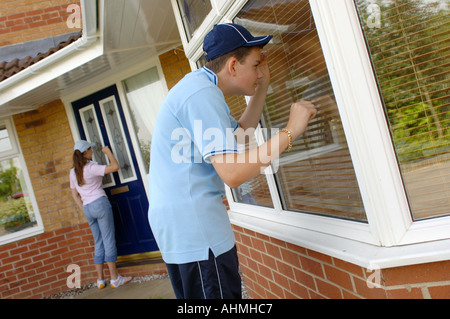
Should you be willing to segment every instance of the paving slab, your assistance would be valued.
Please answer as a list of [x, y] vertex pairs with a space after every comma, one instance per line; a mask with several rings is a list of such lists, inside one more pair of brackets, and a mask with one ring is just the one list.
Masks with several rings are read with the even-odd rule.
[[89, 288], [80, 294], [67, 298], [74, 299], [175, 299], [175, 295], [169, 278], [167, 278], [136, 282], [131, 282], [117, 288], [111, 288], [108, 282], [106, 287], [100, 290], [96, 287]]

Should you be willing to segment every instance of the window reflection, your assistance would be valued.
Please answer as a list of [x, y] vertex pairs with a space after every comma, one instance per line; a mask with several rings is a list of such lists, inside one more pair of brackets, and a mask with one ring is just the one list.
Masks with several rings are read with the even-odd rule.
[[159, 77], [158, 71], [156, 67], [152, 68], [127, 79], [124, 82], [127, 99], [129, 103], [132, 121], [139, 143], [141, 155], [146, 165], [146, 172], [148, 172], [150, 161], [150, 150], [151, 140], [154, 124], [159, 108], [162, 103], [165, 96], [165, 91]]
[[18, 158], [11, 158], [6, 160], [0, 161], [0, 236], [6, 235], [12, 233], [34, 226], [37, 224], [28, 192], [24, 179], [23, 173]]
[[184, 27], [188, 41], [193, 37], [195, 32], [201, 24], [212, 9], [210, 0], [177, 0], [178, 6], [182, 16]]
[[[264, 1], [252, 0], [247, 3], [234, 20], [235, 23], [243, 25], [254, 35], [274, 34], [274, 39], [263, 49], [269, 51], [268, 60], [271, 76], [271, 82], [264, 110], [264, 126], [271, 128], [282, 128], [287, 124], [291, 104], [304, 99], [312, 101], [318, 108], [318, 113], [315, 119], [311, 121], [307, 131], [295, 141], [291, 152], [282, 154], [276, 180], [283, 208], [287, 210], [324, 215], [366, 222], [366, 216], [337, 106], [311, 10], [307, 0], [284, 0]], [[256, 187], [253, 193], [257, 192]]]

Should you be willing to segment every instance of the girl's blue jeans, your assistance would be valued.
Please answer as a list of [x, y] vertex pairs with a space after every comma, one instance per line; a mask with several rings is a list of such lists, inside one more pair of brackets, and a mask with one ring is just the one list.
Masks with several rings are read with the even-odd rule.
[[95, 244], [94, 263], [97, 264], [102, 264], [105, 262], [115, 262], [117, 259], [117, 251], [115, 237], [114, 219], [110, 202], [106, 197], [102, 196], [93, 202], [83, 206], [84, 212], [87, 219], [93, 235]]

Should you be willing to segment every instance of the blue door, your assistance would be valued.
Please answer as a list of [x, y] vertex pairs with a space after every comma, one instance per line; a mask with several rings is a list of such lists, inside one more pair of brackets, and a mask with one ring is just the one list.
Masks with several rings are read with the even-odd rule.
[[93, 160], [101, 164], [107, 164], [107, 157], [100, 151], [103, 146], [108, 145], [120, 164], [120, 171], [103, 177], [103, 186], [113, 207], [115, 223], [117, 247], [119, 256], [156, 251], [158, 248], [150, 228], [147, 217], [148, 207], [148, 201], [131, 141], [116, 86], [114, 85], [72, 103], [81, 138], [97, 144], [94, 151]]

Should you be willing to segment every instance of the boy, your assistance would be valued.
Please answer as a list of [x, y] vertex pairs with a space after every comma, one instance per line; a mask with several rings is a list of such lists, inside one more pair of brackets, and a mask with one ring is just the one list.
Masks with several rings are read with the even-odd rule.
[[[304, 101], [292, 104], [288, 125], [280, 133], [260, 147], [245, 153], [238, 154], [236, 140], [243, 130], [256, 127], [261, 117], [270, 77], [265, 54], [261, 54], [261, 49], [273, 36], [253, 37], [244, 27], [234, 24], [219, 24], [205, 37], [203, 48], [206, 54], [207, 66], [185, 76], [168, 94], [159, 111], [152, 137], [149, 196], [150, 200], [149, 221], [167, 268], [177, 298], [241, 298], [241, 283], [238, 271], [238, 261], [234, 236], [222, 198], [225, 194], [223, 182], [234, 188], [257, 175], [284, 151], [292, 146], [292, 141], [305, 131], [309, 120], [315, 116], [317, 110], [310, 102]], [[250, 102], [238, 122], [233, 118], [223, 96], [236, 94], [251, 96]]]

